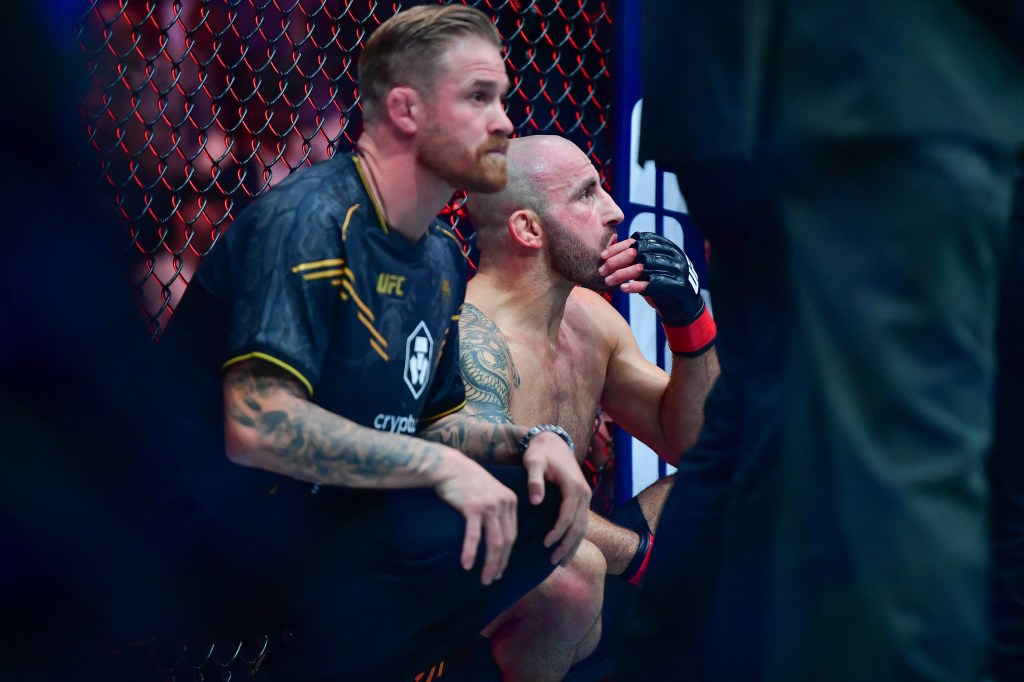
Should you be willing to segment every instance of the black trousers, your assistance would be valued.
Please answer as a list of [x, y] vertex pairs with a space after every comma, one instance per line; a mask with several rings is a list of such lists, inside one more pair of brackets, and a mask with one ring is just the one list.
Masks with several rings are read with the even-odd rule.
[[311, 486], [269, 475], [257, 487], [198, 511], [182, 527], [187, 536], [178, 538], [194, 580], [191, 633], [234, 638], [287, 630], [293, 636], [267, 659], [266, 668], [272, 680], [408, 680], [470, 640], [497, 615], [546, 578], [554, 568], [542, 539], [555, 522], [562, 497], [550, 486], [541, 505], [529, 505], [525, 471], [520, 467], [487, 467], [490, 472], [519, 495], [518, 537], [502, 580], [485, 587], [480, 581], [481, 552], [474, 570], [465, 571], [460, 564], [465, 519], [430, 490], [353, 491], [323, 487], [313, 494]]
[[[997, 382], [1011, 366], [996, 354], [997, 305], [1009, 241], [1013, 167], [1024, 140], [1019, 123], [1024, 112], [1019, 42], [1000, 43], [1007, 22], [989, 24], [996, 2], [727, 2], [715, 4], [649, 0], [645, 15], [644, 154], [676, 171], [693, 220], [711, 242], [711, 278], [722, 375], [709, 400], [700, 444], [685, 454], [665, 510], [635, 619], [617, 661], [616, 680], [678, 679], [755, 682], [981, 680], [986, 671], [990, 496], [985, 464], [995, 436]], [[1010, 485], [1020, 444], [1010, 435], [1011, 454], [994, 462], [1008, 472], [993, 491], [1008, 511], [997, 511], [997, 594], [1016, 594], [1020, 501]], [[1016, 627], [1012, 608], [994, 615], [1005, 637]]]
[[[698, 445], [684, 456], [665, 510], [633, 630], [622, 646], [622, 679], [657, 679], [669, 673], [696, 680], [843, 680], [978, 679], [985, 669], [985, 577], [988, 570], [986, 459], [994, 416], [996, 306], [1001, 256], [1007, 246], [1011, 157], [970, 141], [927, 139], [809, 148], [781, 173], [780, 217], [768, 219], [786, 252], [777, 275], [786, 315], [765, 329], [787, 336], [773, 365], [745, 364], [758, 349], [734, 355], [729, 345], [757, 305], [771, 306], [777, 290], [747, 288], [746, 304], [716, 297], [723, 373], [707, 404], [707, 424]], [[712, 239], [712, 272], [746, 282], [750, 275], [728, 261], [742, 248], [717, 247]]]
[[1020, 418], [1024, 413], [1024, 168], [1020, 168], [1017, 177], [1013, 235], [1011, 239], [1009, 269], [1003, 285], [998, 334], [1000, 370], [996, 388], [996, 421], [995, 440], [989, 464], [989, 476], [992, 487], [992, 593], [990, 599], [992, 646], [992, 675], [999, 682], [1013, 682], [1024, 678], [1024, 455], [1024, 421]]

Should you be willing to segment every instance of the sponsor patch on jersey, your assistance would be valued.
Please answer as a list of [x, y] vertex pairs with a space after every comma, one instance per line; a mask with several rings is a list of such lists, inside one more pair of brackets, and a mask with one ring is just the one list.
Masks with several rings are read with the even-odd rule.
[[381, 413], [374, 418], [373, 425], [375, 429], [392, 433], [407, 434], [415, 434], [417, 426], [417, 420], [415, 416], [411, 414], [407, 415], [399, 415], [385, 414]]
[[414, 398], [418, 399], [430, 381], [431, 359], [433, 355], [434, 341], [425, 322], [421, 320], [407, 340], [404, 373], [404, 379]]

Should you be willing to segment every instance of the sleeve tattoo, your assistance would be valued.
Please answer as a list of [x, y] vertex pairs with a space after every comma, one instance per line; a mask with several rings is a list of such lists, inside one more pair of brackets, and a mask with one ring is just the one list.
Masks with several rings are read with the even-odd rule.
[[[423, 475], [439, 466], [439, 458], [430, 445], [418, 439], [392, 436], [361, 427], [308, 402], [305, 392], [293, 376], [271, 365], [257, 360], [238, 364], [225, 374], [225, 379], [240, 398], [227, 406], [227, 417], [242, 427], [255, 430], [262, 436], [270, 470], [304, 480], [333, 485], [361, 487], [409, 475]], [[282, 404], [270, 398], [283, 392], [299, 399]]]

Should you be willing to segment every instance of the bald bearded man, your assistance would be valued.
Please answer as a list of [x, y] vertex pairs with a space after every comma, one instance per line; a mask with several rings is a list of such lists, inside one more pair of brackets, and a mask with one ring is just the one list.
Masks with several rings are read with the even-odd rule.
[[[577, 444], [589, 444], [599, 405], [620, 425], [672, 465], [695, 442], [703, 422], [703, 403], [719, 372], [714, 346], [715, 326], [701, 299], [692, 266], [684, 253], [672, 242], [647, 232], [618, 242], [617, 227], [624, 215], [603, 187], [598, 173], [586, 155], [572, 142], [555, 136], [532, 136], [513, 140], [508, 151], [508, 182], [504, 190], [491, 194], [472, 194], [468, 205], [481, 254], [479, 269], [469, 284], [460, 325], [460, 358], [467, 391], [468, 412], [491, 422], [523, 424], [551, 423], [562, 425]], [[611, 521], [591, 513], [586, 542], [600, 550], [606, 573], [638, 582], [653, 544], [653, 532], [671, 481], [663, 478], [618, 510]], [[674, 355], [670, 375], [644, 358], [628, 324], [600, 293], [616, 288], [644, 296], [658, 310]], [[572, 569], [558, 568], [548, 581], [516, 605], [528, 614], [531, 601], [560, 600], [560, 580], [573, 585]], [[576, 662], [589, 653], [582, 647], [569, 663]], [[585, 446], [575, 451], [582, 464]], [[592, 644], [602, 629], [597, 622]]]

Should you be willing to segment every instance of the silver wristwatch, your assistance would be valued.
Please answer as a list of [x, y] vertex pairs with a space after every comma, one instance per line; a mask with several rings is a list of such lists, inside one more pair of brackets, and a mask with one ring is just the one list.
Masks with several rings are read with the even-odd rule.
[[563, 428], [554, 424], [539, 424], [530, 428], [524, 436], [519, 442], [518, 446], [521, 453], [525, 453], [530, 442], [534, 437], [543, 432], [551, 432], [560, 437], [567, 445], [575, 457], [575, 445], [573, 440]]

